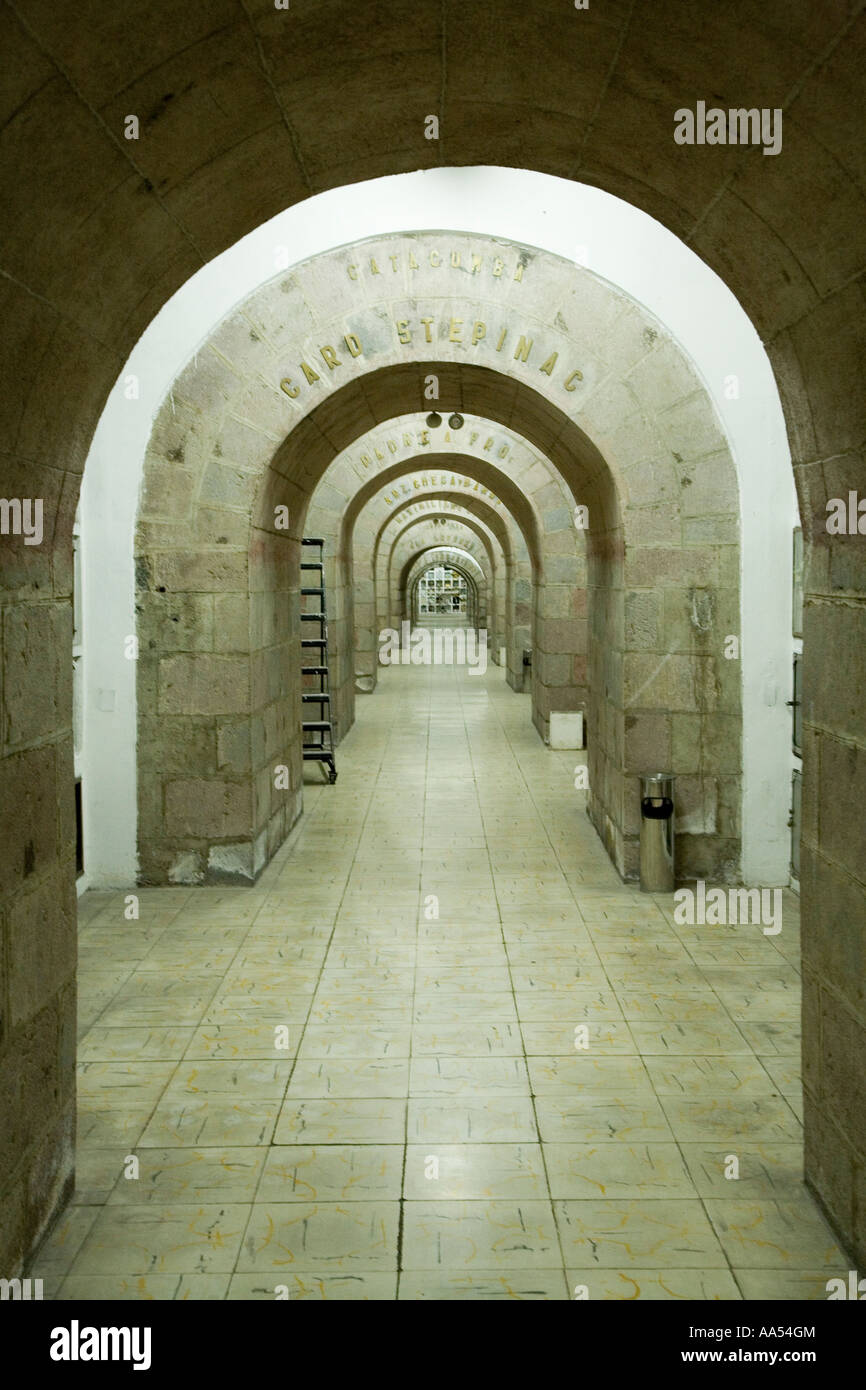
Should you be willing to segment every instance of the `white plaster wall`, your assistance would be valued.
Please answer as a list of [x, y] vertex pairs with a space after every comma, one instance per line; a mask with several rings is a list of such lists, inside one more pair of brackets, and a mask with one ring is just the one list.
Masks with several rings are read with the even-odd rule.
[[[86, 881], [94, 886], [131, 884], [136, 874], [135, 663], [124, 656], [124, 639], [135, 632], [133, 545], [144, 454], [154, 416], [176, 375], [221, 317], [275, 273], [325, 251], [369, 237], [404, 231], [455, 231], [507, 238], [579, 262], [620, 288], [662, 321], [692, 360], [718, 410], [739, 473], [741, 501], [743, 716], [743, 872], [746, 883], [767, 886], [787, 882], [789, 857], [790, 733], [790, 555], [797, 508], [783, 415], [768, 358], [748, 318], [724, 283], [672, 234], [647, 215], [605, 192], [533, 172], [484, 167], [427, 171], [357, 184], [316, 196], [271, 220], [203, 268], [176, 293], [141, 337], [105, 407], [87, 460], [81, 503], [84, 664], [83, 777]], [[725, 386], [731, 376], [738, 378], [739, 398], [729, 400]], [[137, 377], [138, 399], [130, 399], [129, 377]]]

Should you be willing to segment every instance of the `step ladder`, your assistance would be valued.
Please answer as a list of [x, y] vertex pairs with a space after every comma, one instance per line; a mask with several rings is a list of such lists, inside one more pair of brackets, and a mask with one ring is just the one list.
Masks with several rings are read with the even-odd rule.
[[[302, 677], [318, 678], [318, 689], [308, 688], [302, 680], [302, 707], [305, 715], [309, 706], [318, 707], [318, 719], [302, 719], [303, 757], [304, 761], [318, 761], [327, 766], [330, 784], [336, 783], [337, 775], [335, 762], [329, 688], [328, 643], [323, 556], [324, 540], [317, 538], [302, 538], [302, 547], [318, 547], [319, 555], [318, 560], [301, 562], [301, 598], [318, 597], [320, 607], [318, 612], [301, 612], [301, 624], [318, 624], [318, 636], [311, 638], [301, 637], [302, 663], [308, 651], [316, 650], [318, 654], [315, 664], [301, 666]], [[315, 579], [315, 583], [305, 582], [305, 575]], [[314, 741], [308, 742], [308, 736], [313, 736]]]

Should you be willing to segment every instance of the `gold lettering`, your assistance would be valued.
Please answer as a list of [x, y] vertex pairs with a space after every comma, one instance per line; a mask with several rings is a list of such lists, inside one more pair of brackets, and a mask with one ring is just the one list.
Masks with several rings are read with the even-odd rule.
[[499, 257], [495, 257], [492, 272], [495, 277], [500, 277], [504, 269], [504, 261]]
[[522, 281], [523, 275], [523, 271], [524, 267], [522, 262], [519, 262], [515, 271], [514, 280], [518, 282]]
[[556, 351], [538, 368], [541, 372], [551, 376], [553, 369], [558, 358], [558, 351]]
[[419, 265], [417, 261], [414, 256], [414, 253], [410, 251], [408, 264], [410, 269], [415, 270], [419, 269]]
[[469, 441], [470, 445], [474, 445], [479, 436], [478, 431], [473, 431], [470, 435]]
[[501, 447], [498, 453], [498, 457], [503, 460], [507, 455], [509, 451], [509, 446], [506, 444]]
[[292, 398], [297, 397], [300, 391], [300, 386], [292, 386], [292, 380], [289, 378], [283, 378], [280, 383], [280, 387], [286, 395]]
[[438, 267], [442, 261], [438, 251], [432, 250], [429, 254], [429, 259], [431, 267]]
[[411, 447], [412, 440], [410, 435], [406, 432], [404, 432], [402, 437], [403, 445], [406, 449], [407, 448]]
[[357, 271], [357, 266], [353, 264], [347, 267], [347, 272], [350, 279], [356, 282], [358, 278]]
[[486, 336], [486, 324], [482, 321], [476, 321], [473, 326], [471, 342], [473, 346]]
[[384, 462], [385, 457], [381, 450], [377, 447], [376, 446], [374, 450], [377, 460]]
[[400, 342], [407, 345], [411, 343], [411, 335], [409, 331], [409, 321], [405, 320], [397, 321], [397, 334]]
[[425, 326], [425, 341], [428, 343], [433, 342], [430, 330], [430, 326], [434, 320], [431, 316], [430, 318], [423, 318], [419, 321]]
[[317, 373], [304, 362], [302, 362], [301, 367], [308, 383], [312, 384], [313, 382], [321, 380], [319, 374]]
[[450, 321], [449, 337], [449, 341], [453, 343], [461, 343], [460, 329], [463, 323], [463, 319], [456, 319], [452, 317]]
[[389, 450], [392, 454], [395, 454], [397, 450], [397, 445], [395, 441], [389, 438], [387, 441], [387, 446]]
[[564, 383], [565, 390], [572, 391], [576, 390], [576, 386], [571, 384], [574, 381], [584, 379], [581, 371], [575, 370], [569, 376]]
[[488, 451], [493, 446], [494, 442], [493, 437], [488, 437], [483, 447], [484, 451]]
[[426, 429], [420, 432], [419, 443], [422, 445], [427, 445], [429, 442], [429, 433]]
[[450, 263], [452, 268], [459, 268], [461, 264], [461, 253], [452, 250], [450, 254]]
[[514, 360], [527, 361], [533, 342], [532, 338], [527, 341], [522, 334], [519, 339], [517, 347], [514, 354]]
[[472, 258], [471, 272], [474, 276], [480, 269], [482, 264], [482, 259], [481, 255], [473, 254]]
[[504, 344], [507, 334], [507, 328], [503, 328], [496, 346], [496, 352], [501, 351], [502, 347]]
[[361, 456], [361, 463], [365, 468], [371, 466], [372, 460], [369, 455], [363, 454]]
[[362, 346], [359, 340], [355, 334], [347, 333], [344, 337], [344, 341], [347, 349], [352, 357], [358, 357], [362, 352]]
[[320, 352], [323, 359], [330, 370], [341, 365], [340, 361], [336, 356], [334, 349], [330, 345], [326, 345], [320, 348]]
[[370, 262], [371, 273], [374, 274], [381, 274], [381, 273], [374, 258], [371, 257]]
[[397, 273], [397, 267], [398, 255], [390, 255], [389, 258], [392, 264], [393, 273]]

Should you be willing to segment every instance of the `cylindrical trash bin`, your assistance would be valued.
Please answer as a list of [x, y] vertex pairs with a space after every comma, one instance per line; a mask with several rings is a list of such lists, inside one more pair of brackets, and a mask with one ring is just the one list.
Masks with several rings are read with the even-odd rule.
[[640, 871], [640, 890], [648, 892], [672, 892], [674, 888], [674, 830], [673, 775], [656, 773], [641, 777]]

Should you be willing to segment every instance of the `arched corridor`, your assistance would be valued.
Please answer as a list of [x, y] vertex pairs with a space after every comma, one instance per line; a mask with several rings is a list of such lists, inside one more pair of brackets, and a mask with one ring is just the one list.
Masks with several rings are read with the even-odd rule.
[[[795, 897], [786, 893], [784, 937], [673, 924], [671, 895], [651, 897], [621, 883], [586, 816], [586, 793], [574, 789], [575, 754], [545, 749], [528, 718], [529, 696], [514, 696], [497, 667], [389, 667], [340, 747], [341, 777], [332, 789], [308, 771], [305, 815], [252, 890], [144, 889], [134, 948], [122, 916], [123, 894], [89, 893], [84, 900], [79, 1175], [82, 1196], [61, 1224], [49, 1262], [61, 1298], [165, 1297], [270, 1298], [290, 1262], [292, 1296], [351, 1298], [567, 1297], [578, 1282], [601, 1300], [638, 1287], [642, 1297], [760, 1298], [822, 1297], [828, 1263], [844, 1262], [802, 1181], [798, 1086], [799, 1010]], [[740, 1135], [741, 1182], [725, 1182], [722, 1159], [732, 1133]], [[134, 1150], [148, 1183], [128, 1183], [117, 1165]], [[190, 1206], [200, 1235], [179, 1234]], [[274, 1030], [287, 1026], [286, 1046], [275, 1052]]]
[[[866, 3], [709, 6], [681, 0], [480, 6], [241, 0], [57, 8], [44, 0], [6, 0], [3, 9], [0, 544], [0, 1299], [33, 1274], [58, 1298], [580, 1298], [818, 1299], [866, 1263], [866, 771], [864, 363], [862, 119]], [[275, 1295], [282, 1259], [299, 1282]]]

